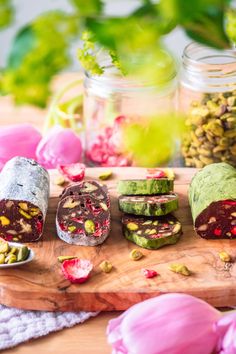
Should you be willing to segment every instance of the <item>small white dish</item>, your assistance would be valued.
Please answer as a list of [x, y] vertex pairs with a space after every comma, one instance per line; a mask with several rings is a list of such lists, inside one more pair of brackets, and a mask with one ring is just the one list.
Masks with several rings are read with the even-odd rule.
[[[35, 255], [34, 251], [30, 248], [28, 247], [30, 252], [29, 253], [28, 258], [26, 260], [19, 262], [17, 262], [9, 264], [0, 264], [0, 270], [2, 269], [16, 267], [26, 264], [30, 262], [34, 259]], [[24, 244], [22, 244], [14, 242], [9, 242], [7, 243], [11, 246], [9, 247], [15, 247], [19, 248], [24, 246]]]

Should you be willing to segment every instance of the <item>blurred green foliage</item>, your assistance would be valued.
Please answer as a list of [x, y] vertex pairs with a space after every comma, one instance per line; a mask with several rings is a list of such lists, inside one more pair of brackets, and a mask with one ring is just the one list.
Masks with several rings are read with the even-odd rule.
[[236, 43], [236, 8], [232, 9], [234, 8], [228, 10], [226, 14], [226, 32], [228, 36], [228, 37], [234, 45], [235, 47]]
[[14, 16], [14, 12], [11, 0], [0, 0], [0, 29], [2, 29], [11, 24]]
[[[161, 0], [157, 2], [149, 0], [142, 0], [140, 7], [127, 16], [123, 17], [109, 18], [104, 15], [104, 0], [68, 0], [72, 6], [72, 11], [68, 13], [54, 11], [41, 15], [19, 31], [13, 42], [6, 68], [1, 68], [0, 87], [2, 93], [11, 93], [18, 104], [29, 103], [43, 107], [47, 104], [47, 100], [50, 93], [50, 83], [53, 76], [63, 70], [69, 65], [71, 60], [69, 53], [71, 42], [80, 38], [83, 32], [83, 42], [78, 52], [78, 57], [83, 67], [93, 74], [100, 75], [104, 72], [104, 67], [99, 63], [98, 56], [101, 50], [105, 51], [113, 62], [123, 73], [147, 80], [151, 80], [159, 84], [163, 82], [166, 73], [174, 71], [175, 62], [171, 55], [163, 48], [162, 37], [177, 26], [181, 26], [191, 38], [202, 43], [219, 48], [229, 48], [229, 41], [224, 30], [224, 14], [230, 0]], [[11, 21], [13, 13], [10, 0], [0, 0], [0, 26], [5, 26]]]
[[125, 151], [132, 154], [132, 158], [137, 166], [152, 167], [165, 165], [170, 161], [177, 149], [177, 141], [179, 137], [181, 137], [185, 130], [183, 116], [175, 116], [173, 114], [160, 114], [157, 116], [150, 117], [147, 119], [134, 121], [126, 125], [123, 130], [123, 142]]
[[71, 60], [69, 53], [70, 42], [79, 35], [79, 23], [78, 19], [59, 11], [44, 14], [40, 16], [33, 22], [21, 30], [17, 35], [14, 40], [8, 60], [7, 65], [1, 80], [1, 88], [3, 92], [12, 94], [17, 104], [27, 103], [43, 107], [46, 105], [47, 99], [50, 93], [50, 82], [53, 76], [68, 66]]

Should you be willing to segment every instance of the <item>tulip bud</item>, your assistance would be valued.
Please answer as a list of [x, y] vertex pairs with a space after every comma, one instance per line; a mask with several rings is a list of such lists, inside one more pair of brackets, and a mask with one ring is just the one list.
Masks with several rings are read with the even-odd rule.
[[229, 314], [222, 317], [217, 323], [216, 328], [219, 334], [220, 334], [220, 338], [218, 344], [218, 348], [217, 353], [222, 354], [236, 354], [236, 313], [234, 312]]
[[38, 144], [41, 139], [41, 135], [37, 129], [32, 126], [28, 124], [17, 124], [19, 125], [14, 125], [3, 127], [1, 127], [0, 134], [0, 171], [6, 162], [16, 156], [20, 156], [28, 158], [36, 159], [35, 152], [36, 154], [36, 148]]
[[216, 330], [215, 324], [221, 316], [220, 312], [205, 302], [189, 295], [181, 294], [167, 294], [144, 301], [133, 306], [117, 318], [110, 321], [107, 329], [108, 341], [112, 346], [114, 354], [199, 354], [211, 354], [216, 347], [219, 336]]
[[82, 147], [80, 138], [70, 129], [65, 129], [56, 126], [50, 130], [48, 134], [41, 140], [38, 146], [36, 151], [37, 161], [46, 168], [55, 168], [59, 165], [69, 164], [79, 162], [82, 156]]

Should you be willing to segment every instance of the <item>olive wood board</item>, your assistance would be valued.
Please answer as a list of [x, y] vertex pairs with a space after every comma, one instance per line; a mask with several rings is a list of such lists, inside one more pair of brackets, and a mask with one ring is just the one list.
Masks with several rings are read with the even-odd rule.
[[[55, 214], [59, 196], [63, 188], [52, 183], [59, 172], [51, 170], [51, 190], [48, 214], [43, 237], [41, 241], [27, 244], [35, 251], [35, 258], [31, 263], [14, 268], [0, 270], [0, 303], [9, 306], [25, 309], [57, 311], [76, 311], [80, 310], [97, 311], [125, 310], [135, 303], [161, 294], [175, 292], [182, 292], [196, 296], [205, 300], [216, 307], [231, 306], [236, 306], [236, 263], [223, 263], [219, 258], [218, 252], [225, 250], [236, 260], [236, 240], [205, 240], [196, 235], [193, 229], [191, 214], [188, 203], [187, 194], [189, 183], [196, 170], [187, 168], [176, 168], [175, 191], [179, 196], [180, 209], [174, 213], [183, 225], [183, 234], [179, 242], [175, 245], [164, 247], [158, 250], [150, 250], [142, 249], [144, 256], [140, 261], [133, 261], [128, 257], [131, 250], [139, 247], [125, 239], [122, 234], [120, 221], [121, 215], [118, 209], [116, 186], [118, 179], [145, 178], [146, 169], [142, 168], [113, 168], [113, 178], [104, 182], [108, 186], [111, 198], [112, 228], [110, 235], [103, 244], [95, 247], [85, 247], [67, 244], [57, 237], [55, 227]], [[91, 260], [95, 266], [90, 278], [85, 284], [72, 284], [63, 277], [60, 264], [56, 258], [62, 255], [71, 255]], [[172, 263], [183, 263], [193, 272], [189, 277], [171, 272], [167, 267]], [[98, 168], [86, 168], [86, 179], [96, 179], [106, 169]], [[110, 274], [103, 273], [98, 266], [104, 260], [110, 260], [114, 267]], [[161, 275], [147, 280], [141, 273], [142, 268], [154, 269]]]

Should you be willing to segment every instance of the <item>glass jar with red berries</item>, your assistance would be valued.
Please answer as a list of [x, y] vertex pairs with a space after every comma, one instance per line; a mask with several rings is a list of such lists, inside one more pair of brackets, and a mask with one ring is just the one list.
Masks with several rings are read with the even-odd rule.
[[151, 167], [168, 165], [173, 159], [174, 154], [176, 151], [176, 137], [174, 129], [175, 96], [176, 90], [176, 71], [174, 65], [171, 71], [165, 73], [166, 77], [156, 85], [155, 85], [119, 75], [113, 66], [106, 68], [106, 73], [101, 76], [92, 76], [86, 73], [84, 84], [84, 116], [86, 124], [86, 136], [85, 140], [86, 152], [86, 161], [89, 166], [142, 166]]

